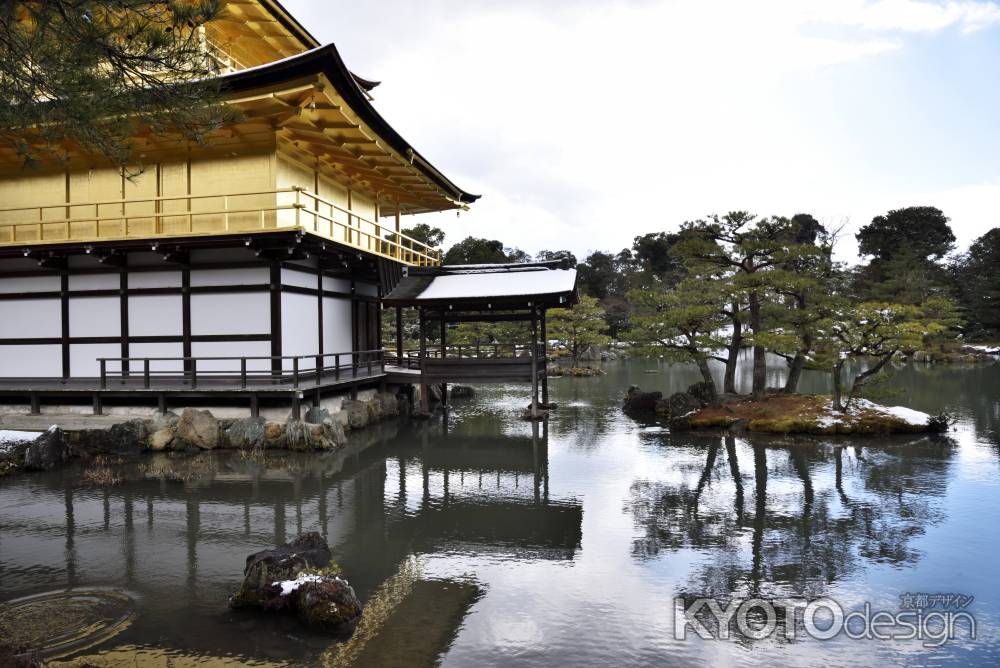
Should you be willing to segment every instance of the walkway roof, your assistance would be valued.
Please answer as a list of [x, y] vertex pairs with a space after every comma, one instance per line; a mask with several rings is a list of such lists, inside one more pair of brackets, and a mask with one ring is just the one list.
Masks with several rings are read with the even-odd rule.
[[576, 303], [576, 270], [560, 260], [550, 262], [476, 265], [455, 265], [427, 268], [413, 268], [383, 300], [386, 306], [420, 306], [446, 308], [453, 310], [503, 310], [527, 308], [531, 305], [545, 307], [567, 307]]

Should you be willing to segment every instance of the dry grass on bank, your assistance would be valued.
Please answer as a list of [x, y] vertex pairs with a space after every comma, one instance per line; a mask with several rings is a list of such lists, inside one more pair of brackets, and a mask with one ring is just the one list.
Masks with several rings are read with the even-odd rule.
[[865, 400], [857, 400], [849, 412], [845, 414], [833, 411], [831, 397], [823, 395], [770, 395], [763, 401], [744, 400], [725, 403], [719, 406], [705, 408], [689, 416], [690, 427], [694, 429], [727, 428], [740, 423], [749, 431], [770, 433], [851, 434], [922, 433], [936, 430], [930, 415], [925, 421], [920, 418], [923, 414], [908, 409], [884, 407]]

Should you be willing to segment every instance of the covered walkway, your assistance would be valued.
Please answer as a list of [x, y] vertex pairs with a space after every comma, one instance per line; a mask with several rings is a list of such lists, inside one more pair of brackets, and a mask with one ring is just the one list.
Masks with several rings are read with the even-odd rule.
[[[572, 306], [577, 301], [575, 269], [563, 260], [535, 263], [443, 266], [430, 268], [411, 268], [407, 274], [383, 300], [384, 306], [397, 308], [397, 350], [386, 362], [399, 366], [419, 369], [421, 389], [421, 409], [428, 410], [427, 385], [442, 384], [442, 397], [446, 400], [448, 382], [478, 383], [527, 382], [532, 383], [532, 414], [537, 415], [540, 389], [542, 404], [548, 404], [545, 315], [547, 308]], [[530, 333], [526, 341], [453, 345], [448, 343], [448, 326], [470, 322], [492, 323], [511, 322], [530, 323]], [[403, 344], [402, 307], [417, 307], [419, 314], [419, 348], [415, 351], [405, 351]], [[439, 345], [428, 346], [428, 334], [438, 332]]]

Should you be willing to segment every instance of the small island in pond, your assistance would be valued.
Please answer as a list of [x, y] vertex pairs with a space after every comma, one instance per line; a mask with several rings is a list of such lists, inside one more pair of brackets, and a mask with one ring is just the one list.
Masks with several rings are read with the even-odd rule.
[[759, 401], [745, 395], [724, 395], [714, 402], [707, 399], [702, 383], [691, 386], [686, 392], [678, 392], [666, 398], [659, 392], [644, 392], [634, 385], [625, 397], [624, 410], [633, 415], [653, 415], [665, 421], [674, 431], [715, 429], [780, 434], [811, 434], [822, 435], [855, 434], [903, 434], [944, 432], [948, 427], [948, 416], [934, 416], [902, 406], [884, 406], [863, 398], [854, 398], [843, 412], [836, 410], [830, 395], [789, 394], [780, 392], [770, 393]]
[[900, 406], [888, 407], [863, 399], [857, 399], [846, 412], [834, 411], [830, 397], [825, 395], [779, 395], [770, 396], [763, 401], [739, 400], [703, 408], [686, 417], [690, 429], [721, 428], [744, 428], [748, 431], [769, 433], [848, 434], [920, 433], [943, 431], [948, 425], [945, 419]]

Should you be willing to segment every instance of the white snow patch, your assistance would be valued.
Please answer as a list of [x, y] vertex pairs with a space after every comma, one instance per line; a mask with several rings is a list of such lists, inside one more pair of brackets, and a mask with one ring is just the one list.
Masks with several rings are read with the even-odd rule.
[[286, 596], [291, 594], [304, 584], [311, 582], [318, 582], [323, 580], [323, 576], [319, 575], [311, 575], [307, 574], [298, 576], [295, 580], [282, 581], [277, 583], [281, 588], [281, 595]]
[[918, 426], [926, 426], [932, 417], [928, 414], [901, 406], [893, 407], [880, 407], [880, 411], [884, 413], [900, 419], [908, 424]]
[[40, 436], [39, 432], [16, 431], [8, 430], [0, 430], [0, 453], [7, 453], [15, 447], [20, 444], [33, 442]]
[[903, 421], [910, 425], [919, 426], [926, 426], [931, 419], [931, 415], [902, 406], [896, 406], [890, 407], [880, 405], [865, 399], [856, 399], [852, 407], [852, 411], [857, 408], [859, 410], [864, 409], [869, 410], [894, 417]]

